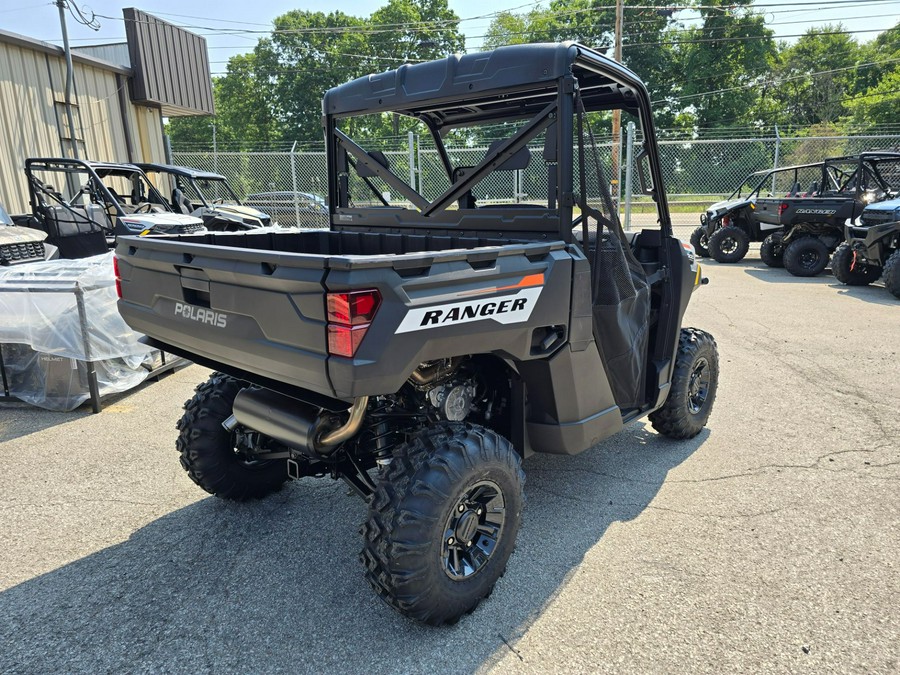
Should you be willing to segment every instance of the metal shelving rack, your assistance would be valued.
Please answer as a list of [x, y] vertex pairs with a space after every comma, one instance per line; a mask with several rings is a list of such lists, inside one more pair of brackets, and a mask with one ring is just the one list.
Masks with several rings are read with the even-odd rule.
[[[96, 369], [97, 360], [93, 359], [90, 340], [90, 328], [87, 315], [84, 297], [86, 289], [79, 281], [30, 279], [26, 281], [5, 281], [0, 288], [1, 292], [47, 293], [74, 293], [78, 315], [81, 338], [85, 358], [90, 404], [94, 413], [99, 413], [102, 409], [101, 398]], [[165, 352], [160, 352], [162, 364], [149, 371], [147, 379], [156, 378], [168, 372], [191, 363], [183, 358], [169, 355]], [[11, 396], [6, 366], [0, 349], [0, 378], [2, 378], [3, 394], [0, 398], [0, 402], [19, 401], [17, 397]], [[101, 288], [108, 284], [102, 283], [98, 285], [92, 285], [89, 289]], [[110, 281], [108, 285], [113, 285], [115, 281]]]

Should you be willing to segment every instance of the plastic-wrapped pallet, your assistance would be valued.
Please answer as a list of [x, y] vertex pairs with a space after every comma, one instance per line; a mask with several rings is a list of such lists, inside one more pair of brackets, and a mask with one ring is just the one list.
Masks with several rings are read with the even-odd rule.
[[117, 311], [112, 253], [102, 255], [76, 260], [63, 259], [18, 266], [0, 271], [0, 349], [10, 395], [28, 403], [52, 410], [72, 410], [90, 398], [89, 377], [90, 361], [95, 369], [100, 396], [125, 391], [144, 381], [159, 353], [137, 341], [141, 336], [126, 325]]

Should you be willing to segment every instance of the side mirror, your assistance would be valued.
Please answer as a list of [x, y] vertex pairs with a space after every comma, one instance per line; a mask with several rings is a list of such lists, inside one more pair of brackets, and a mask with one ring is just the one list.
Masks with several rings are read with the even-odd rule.
[[641, 188], [642, 193], [646, 195], [653, 195], [653, 186], [647, 166], [647, 159], [648, 155], [646, 148], [642, 147], [640, 151], [636, 156], [637, 173]]

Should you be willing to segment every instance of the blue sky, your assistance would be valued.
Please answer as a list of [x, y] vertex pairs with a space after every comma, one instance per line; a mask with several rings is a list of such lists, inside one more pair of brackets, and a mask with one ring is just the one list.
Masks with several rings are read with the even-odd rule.
[[[323, 4], [309, 1], [265, 0], [249, 3], [244, 0], [217, 0], [213, 2], [193, 2], [182, 0], [151, 0], [150, 4], [138, 6], [143, 10], [175, 23], [192, 26], [191, 30], [205, 35], [208, 41], [211, 68], [214, 73], [223, 72], [229, 56], [251, 50], [260, 34], [249, 33], [222, 35], [224, 29], [264, 31], [274, 17], [292, 9], [324, 9]], [[756, 0], [777, 37], [802, 33], [811, 27], [842, 21], [847, 30], [862, 31], [854, 36], [861, 42], [874, 38], [879, 32], [900, 22], [900, 2], [881, 0], [842, 0], [822, 1], [820, 6], [807, 0], [795, 0], [810, 3], [802, 6], [790, 1], [779, 3], [774, 0]], [[61, 39], [57, 8], [47, 0], [3, 0], [0, 4], [0, 28], [32, 37], [58, 43]], [[101, 0], [87, 0], [79, 3], [82, 8], [88, 5], [94, 13], [112, 18], [100, 17], [101, 29], [95, 32], [68, 19], [70, 38], [78, 45], [124, 40], [122, 8], [135, 4]], [[518, 8], [525, 12], [532, 4], [524, 0], [507, 0], [489, 4], [479, 0], [449, 0], [451, 8], [464, 20], [461, 27], [466, 36], [468, 49], [478, 48], [491, 18], [476, 18], [505, 9]], [[368, 15], [384, 3], [380, 0], [351, 0], [327, 5], [328, 9], [338, 8], [349, 14]], [[206, 28], [215, 28], [221, 32], [210, 34]], [[690, 19], [690, 13], [682, 12], [679, 16]]]

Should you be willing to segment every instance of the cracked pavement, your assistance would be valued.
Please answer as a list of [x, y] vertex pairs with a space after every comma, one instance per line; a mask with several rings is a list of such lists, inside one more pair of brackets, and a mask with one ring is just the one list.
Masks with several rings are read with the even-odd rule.
[[881, 287], [845, 288], [827, 276], [802, 280], [761, 265], [754, 248], [745, 262], [730, 266], [703, 263], [711, 284], [696, 292], [684, 323], [712, 332], [720, 349], [721, 375], [717, 401], [708, 429], [691, 442], [671, 442], [640, 423], [577, 457], [535, 456], [525, 462], [527, 507], [517, 550], [492, 596], [456, 626], [434, 629], [408, 622], [380, 602], [364, 582], [357, 556], [364, 505], [339, 482], [304, 479], [263, 502], [230, 505], [195, 488], [180, 468], [174, 448], [180, 405], [207, 373], [196, 365], [108, 402], [103, 414], [56, 414], [14, 404], [0, 407], [0, 673], [471, 672], [831, 672], [894, 673], [900, 671], [900, 496], [900, 359], [900, 304]]

